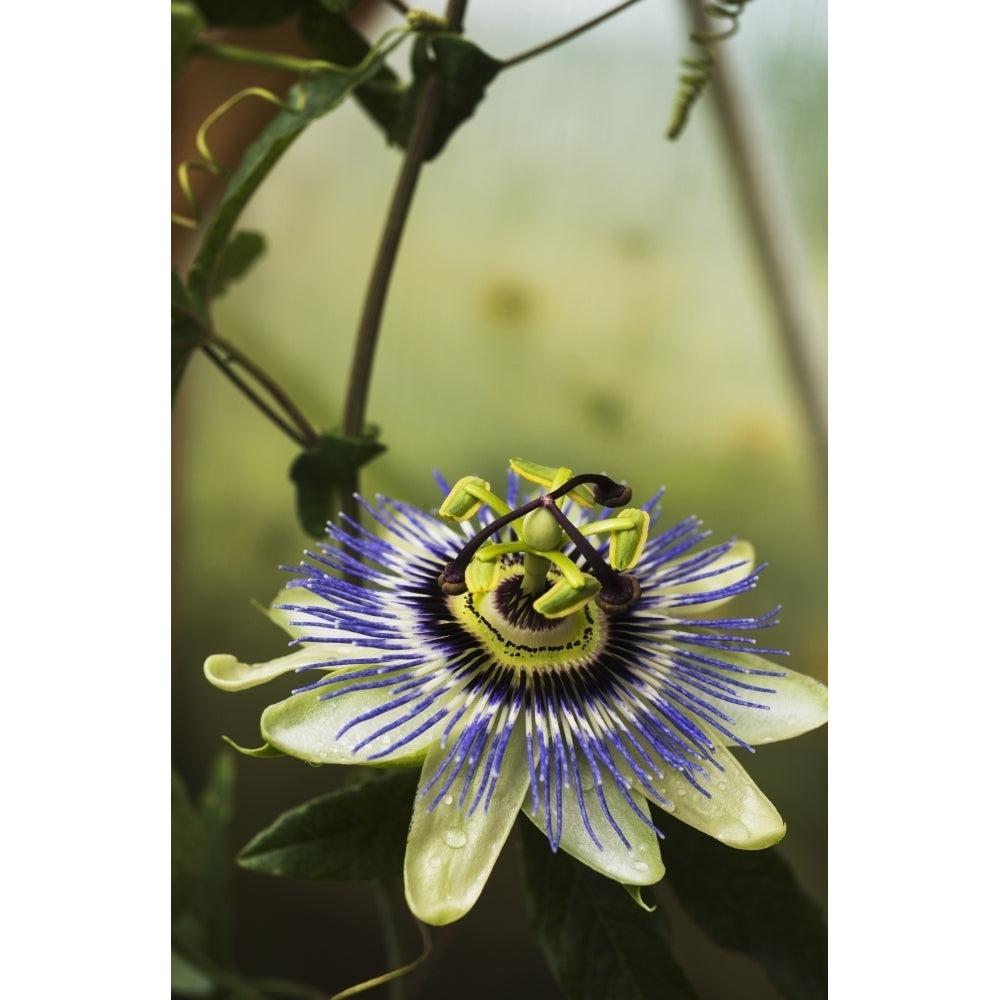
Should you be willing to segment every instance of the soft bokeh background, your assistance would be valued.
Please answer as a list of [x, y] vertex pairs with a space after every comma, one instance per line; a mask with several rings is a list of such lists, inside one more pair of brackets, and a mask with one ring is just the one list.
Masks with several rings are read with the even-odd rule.
[[[646, 0], [590, 34], [498, 77], [477, 112], [422, 177], [390, 292], [368, 410], [389, 450], [364, 471], [363, 485], [431, 508], [439, 495], [429, 473], [478, 474], [500, 483], [511, 455], [627, 478], [639, 498], [665, 484], [664, 522], [697, 513], [718, 537], [747, 536], [770, 567], [743, 608], [752, 613], [782, 603], [781, 625], [767, 637], [790, 651], [789, 665], [826, 681], [825, 484], [774, 328], [774, 318], [707, 99], [698, 105], [680, 142], [663, 140], [682, 56], [690, 54], [680, 2]], [[200, 357], [194, 357], [175, 412], [174, 761], [197, 790], [223, 733], [256, 746], [259, 711], [286, 693], [282, 686], [228, 696], [207, 686], [200, 665], [214, 651], [259, 661], [282, 651], [283, 637], [248, 602], [269, 602], [285, 579], [278, 564], [296, 563], [307, 540], [297, 527], [288, 470], [296, 449]], [[242, 225], [265, 232], [269, 253], [216, 307], [217, 327], [286, 385], [316, 425], [337, 424], [361, 301], [399, 159], [355, 104], [346, 105], [300, 138], [253, 200]], [[741, 71], [802, 240], [804, 270], [822, 317], [826, 291], [826, 6], [822, 0], [771, 0], [747, 6], [739, 34], [725, 44]], [[367, 886], [306, 885], [235, 872], [237, 955], [244, 972], [304, 979], [332, 992], [385, 970], [375, 895]], [[472, 915], [435, 937], [435, 954], [413, 981], [422, 996], [493, 997], [558, 995], [527, 931], [512, 843]], [[826, 900], [826, 731], [759, 750], [747, 766], [789, 823], [781, 849], [813, 896]], [[239, 759], [233, 850], [283, 810], [337, 786], [344, 775], [286, 760]], [[465, 33], [497, 58], [514, 54], [601, 11], [603, 3], [470, 0]], [[659, 894], [673, 921], [683, 964], [706, 998], [775, 997], [762, 971], [713, 947], [683, 918], [665, 885]]]

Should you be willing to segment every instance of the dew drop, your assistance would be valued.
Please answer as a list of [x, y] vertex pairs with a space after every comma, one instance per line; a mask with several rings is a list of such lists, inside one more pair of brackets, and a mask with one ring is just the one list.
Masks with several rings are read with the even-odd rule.
[[450, 805], [454, 802], [452, 794], [446, 794], [442, 800], [444, 805]]
[[440, 868], [442, 864], [442, 860], [440, 856], [435, 855], [430, 858], [428, 862], [428, 865], [430, 868], [435, 870]]
[[443, 838], [445, 843], [450, 847], [454, 849], [458, 849], [464, 847], [467, 842], [467, 836], [463, 831], [457, 828], [450, 828], [444, 831]]
[[676, 788], [676, 794], [678, 798], [685, 797], [687, 793], [686, 789], [682, 787]]
[[732, 844], [745, 842], [750, 839], [750, 833], [747, 827], [741, 822], [737, 820], [733, 820], [722, 827], [715, 836], [720, 841]]

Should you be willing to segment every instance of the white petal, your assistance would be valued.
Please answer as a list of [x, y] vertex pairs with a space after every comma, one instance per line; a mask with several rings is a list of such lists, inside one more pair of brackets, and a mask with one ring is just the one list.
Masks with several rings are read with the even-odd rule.
[[[519, 720], [507, 745], [501, 766], [499, 780], [488, 807], [484, 811], [485, 795], [471, 816], [467, 815], [479, 783], [474, 779], [464, 804], [460, 802], [466, 769], [459, 774], [445, 796], [428, 811], [441, 786], [436, 783], [423, 798], [418, 794], [408, 838], [404, 867], [404, 884], [407, 901], [415, 917], [429, 924], [444, 925], [462, 917], [476, 902], [507, 838], [524, 800], [529, 782], [524, 744], [523, 723]], [[441, 748], [439, 737], [434, 739], [428, 750], [419, 786], [422, 790], [444, 761], [458, 733], [454, 732], [447, 748]]]
[[[587, 831], [580, 809], [579, 800], [573, 781], [563, 790], [561, 838], [559, 848], [600, 873], [619, 882], [640, 885], [654, 884], [663, 877], [664, 871], [655, 832], [639, 818], [625, 800], [625, 796], [611, 778], [602, 764], [598, 766], [602, 776], [601, 790], [609, 810], [631, 846], [627, 848], [606, 818], [586, 759], [582, 757], [580, 765], [581, 774], [588, 777], [582, 781], [584, 803], [591, 827], [600, 842], [600, 848]], [[530, 794], [525, 802], [523, 811], [542, 832], [548, 834], [541, 795], [537, 812], [532, 814], [532, 802]], [[638, 807], [647, 819], [651, 816], [645, 799], [638, 793], [634, 796]], [[556, 821], [553, 815], [553, 831]]]
[[[795, 737], [827, 723], [828, 695], [826, 686], [809, 676], [786, 669], [783, 676], [768, 676], [748, 674], [733, 675], [741, 680], [759, 687], [773, 689], [773, 693], [751, 691], [735, 688], [738, 697], [768, 708], [740, 706], [699, 693], [699, 697], [714, 704], [733, 721], [723, 724], [742, 740], [751, 745], [761, 745]], [[758, 670], [782, 670], [782, 665], [751, 654], [725, 653], [718, 657], [744, 668]]]
[[[352, 682], [334, 684], [299, 693], [266, 709], [261, 717], [261, 733], [268, 744], [301, 759], [318, 764], [386, 764], [399, 765], [419, 763], [429, 742], [429, 730], [417, 733], [433, 716], [433, 707], [426, 709], [407, 719], [408, 710], [406, 706], [377, 714], [363, 721], [355, 721], [391, 701], [387, 688], [378, 688], [349, 692], [322, 701], [320, 696], [350, 686]], [[396, 727], [359, 747], [361, 743], [395, 721], [405, 719]], [[393, 744], [414, 733], [414, 738], [390, 751]]]
[[[667, 606], [671, 605], [673, 597], [707, 593], [727, 588], [748, 578], [754, 571], [755, 552], [751, 543], [744, 540], [736, 540], [726, 552], [692, 574], [702, 578], [690, 582], [669, 584], [664, 588], [665, 602]], [[689, 606], [691, 613], [703, 614], [727, 603], [733, 598], [728, 597], [718, 600]], [[682, 562], [692, 557], [689, 553], [677, 562]]]
[[671, 815], [732, 847], [751, 850], [765, 848], [781, 840], [785, 832], [785, 825], [772, 803], [762, 794], [750, 777], [729, 751], [717, 746], [715, 757], [726, 769], [722, 772], [707, 764], [711, 777], [699, 781], [711, 794], [711, 798], [705, 796], [680, 773], [671, 768], [662, 779], [653, 779], [650, 783], [673, 804]]
[[348, 635], [343, 630], [331, 628], [328, 621], [303, 610], [290, 610], [278, 606], [292, 604], [304, 608], [312, 606], [334, 608], [332, 604], [305, 588], [293, 587], [281, 590], [267, 610], [268, 617], [291, 637], [297, 639], [309, 636], [325, 638]]
[[226, 654], [216, 654], [208, 657], [204, 665], [205, 676], [215, 687], [228, 691], [237, 691], [260, 685], [281, 675], [320, 661], [323, 655], [313, 646], [303, 648], [281, 657], [262, 663], [249, 665], [238, 661], [236, 657]]

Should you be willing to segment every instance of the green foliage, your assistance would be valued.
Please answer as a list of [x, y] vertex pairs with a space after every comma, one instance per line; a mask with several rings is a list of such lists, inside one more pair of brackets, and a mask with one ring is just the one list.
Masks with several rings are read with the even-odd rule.
[[354, 480], [355, 472], [385, 450], [385, 446], [376, 441], [377, 428], [369, 427], [364, 438], [351, 438], [332, 433], [322, 435], [318, 443], [299, 454], [291, 466], [290, 477], [296, 485], [296, 500], [298, 516], [304, 531], [317, 538], [324, 534], [326, 524], [334, 515], [337, 498]]
[[545, 835], [521, 819], [524, 881], [530, 924], [555, 978], [570, 1000], [687, 1000], [697, 996], [671, 954], [669, 925], [661, 907], [651, 913], [641, 909], [621, 886], [589, 869], [563, 852], [552, 852]]
[[183, 996], [203, 996], [215, 966], [225, 966], [230, 958], [230, 914], [228, 896], [232, 862], [226, 832], [232, 809], [232, 795], [235, 770], [232, 753], [224, 752], [216, 757], [211, 767], [206, 786], [196, 808], [177, 774], [172, 775], [172, 871], [171, 875], [173, 956], [172, 971], [178, 976], [173, 985], [175, 992]]
[[320, 0], [321, 5], [328, 11], [332, 13], [339, 14], [345, 13], [360, 5], [363, 0]]
[[171, 73], [172, 79], [176, 78], [185, 66], [190, 50], [198, 36], [205, 29], [206, 25], [197, 6], [189, 0], [174, 0], [171, 4]]
[[[308, 0], [301, 11], [299, 25], [300, 34], [309, 44], [317, 58], [340, 65], [351, 66], [359, 64], [369, 53], [370, 47], [367, 41], [345, 18], [329, 12], [319, 0]], [[404, 88], [396, 73], [388, 65], [382, 65], [370, 81], [361, 84], [354, 89], [353, 95], [365, 110], [384, 131], [388, 132], [397, 115], [400, 98]]]
[[488, 85], [502, 69], [502, 64], [462, 37], [450, 34], [441, 34], [415, 40], [411, 58], [413, 81], [402, 96], [396, 118], [389, 133], [390, 142], [404, 147], [408, 144], [423, 94], [432, 74], [440, 73], [444, 88], [442, 107], [436, 120], [433, 138], [426, 159], [431, 160], [443, 149], [453, 132], [473, 114]]
[[736, 851], [682, 823], [663, 817], [659, 825], [668, 833], [661, 842], [661, 855], [671, 884], [690, 916], [712, 940], [724, 948], [744, 953], [760, 961], [781, 993], [792, 1000], [812, 1000], [826, 996], [827, 960], [827, 930], [819, 906], [801, 890], [791, 869], [775, 848], [758, 851]]
[[192, 354], [206, 339], [205, 329], [183, 282], [176, 272], [171, 271], [171, 395], [175, 396], [188, 362]]
[[390, 771], [386, 776], [321, 797], [283, 814], [269, 827], [254, 837], [238, 856], [239, 865], [254, 871], [306, 879], [364, 880], [397, 875], [402, 869], [408, 827], [415, 797], [418, 772], [415, 768]]
[[214, 292], [216, 297], [222, 295], [230, 283], [241, 278], [263, 253], [266, 245], [263, 235], [252, 231], [236, 232], [224, 249], [217, 268]]
[[199, 5], [210, 27], [236, 27], [259, 28], [271, 26], [277, 24], [293, 15], [301, 4], [301, 0], [199, 0]]
[[357, 85], [375, 76], [393, 45], [389, 44], [378, 53], [373, 53], [365, 64], [346, 71], [326, 71], [295, 84], [288, 92], [284, 107], [247, 149], [224, 191], [216, 214], [208, 226], [188, 278], [190, 297], [200, 306], [204, 306], [212, 296], [222, 255], [236, 220], [254, 192], [290, 145], [311, 122], [329, 113], [341, 104]]

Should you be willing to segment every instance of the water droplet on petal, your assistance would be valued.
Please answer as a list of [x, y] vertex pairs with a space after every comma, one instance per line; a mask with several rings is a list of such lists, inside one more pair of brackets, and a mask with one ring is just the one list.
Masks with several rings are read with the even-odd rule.
[[446, 794], [442, 800], [444, 805], [450, 805], [454, 802], [452, 794]]
[[732, 820], [724, 825], [716, 834], [716, 838], [721, 841], [729, 843], [739, 843], [744, 842], [750, 839], [750, 833], [747, 827], [742, 823], [737, 820]]
[[464, 847], [467, 842], [467, 836], [463, 831], [457, 828], [450, 828], [444, 831], [443, 838], [445, 843], [450, 847], [454, 849], [458, 849]]
[[428, 862], [428, 866], [432, 869], [438, 869], [442, 866], [442, 861], [441, 857], [435, 855], [430, 858]]

